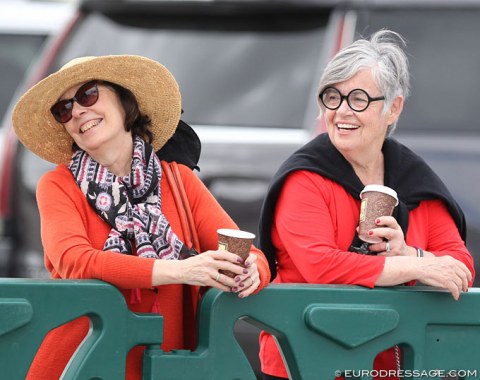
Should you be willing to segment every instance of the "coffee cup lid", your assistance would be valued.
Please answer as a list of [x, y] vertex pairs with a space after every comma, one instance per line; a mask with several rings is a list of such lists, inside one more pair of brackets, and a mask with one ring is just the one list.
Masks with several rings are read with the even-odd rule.
[[233, 229], [219, 229], [218, 228], [217, 233], [227, 236], [246, 239], [253, 239], [255, 238], [255, 234], [245, 231]]
[[377, 192], [381, 192], [387, 194], [396, 199], [396, 203], [395, 206], [399, 205], [398, 204], [398, 197], [396, 191], [389, 187], [382, 185], [373, 184], [365, 186], [365, 187], [360, 194], [360, 198], [362, 199], [362, 194], [366, 192], [376, 191]]

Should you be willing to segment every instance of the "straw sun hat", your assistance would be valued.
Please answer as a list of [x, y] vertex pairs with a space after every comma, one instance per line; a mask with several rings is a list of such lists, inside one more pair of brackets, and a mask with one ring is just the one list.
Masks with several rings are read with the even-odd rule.
[[151, 120], [151, 130], [154, 136], [152, 144], [155, 150], [160, 149], [174, 133], [179, 121], [181, 112], [181, 97], [177, 83], [171, 73], [162, 65], [155, 61], [144, 57], [131, 55], [113, 55], [107, 56], [77, 58], [67, 63], [58, 71], [37, 83], [20, 98], [13, 111], [13, 124], [16, 134], [21, 142], [34, 153], [45, 160], [55, 163], [66, 163], [70, 161], [72, 154], [72, 146], [73, 140], [62, 125], [56, 121], [50, 111], [50, 107], [57, 102], [60, 96], [73, 86], [95, 80], [108, 81], [119, 85], [129, 90], [135, 95], [141, 113], [148, 116]]

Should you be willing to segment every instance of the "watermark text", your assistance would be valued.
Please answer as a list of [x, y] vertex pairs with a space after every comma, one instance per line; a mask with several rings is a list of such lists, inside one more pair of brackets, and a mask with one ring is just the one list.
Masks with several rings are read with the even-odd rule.
[[404, 369], [406, 370], [346, 370], [342, 371], [338, 370], [335, 371], [335, 376], [342, 376], [346, 379], [351, 378], [372, 377], [373, 378], [389, 378], [393, 377], [402, 378], [410, 378], [417, 379], [424, 378], [447, 377], [469, 378], [470, 377], [477, 378], [477, 370], [410, 370]]

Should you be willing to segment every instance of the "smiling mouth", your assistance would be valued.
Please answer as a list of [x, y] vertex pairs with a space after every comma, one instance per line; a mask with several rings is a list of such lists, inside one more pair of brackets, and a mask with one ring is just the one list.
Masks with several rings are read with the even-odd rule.
[[97, 120], [92, 120], [88, 122], [83, 125], [82, 125], [80, 129], [81, 133], [84, 133], [89, 130], [98, 125], [101, 121], [101, 119], [95, 119]]
[[355, 130], [361, 127], [359, 125], [345, 124], [336, 124], [336, 127], [341, 130]]

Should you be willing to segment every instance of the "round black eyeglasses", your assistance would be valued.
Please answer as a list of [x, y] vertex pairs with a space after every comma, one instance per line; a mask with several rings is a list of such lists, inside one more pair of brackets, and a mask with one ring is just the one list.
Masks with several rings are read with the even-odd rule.
[[365, 110], [369, 107], [370, 103], [376, 101], [384, 100], [386, 98], [384, 96], [378, 97], [370, 97], [366, 91], [362, 89], [354, 89], [347, 94], [349, 95], [342, 95], [339, 90], [333, 87], [327, 87], [318, 95], [323, 105], [327, 108], [331, 110], [337, 110], [341, 105], [344, 99], [346, 99], [349, 106], [352, 110], [357, 112], [361, 112]]

